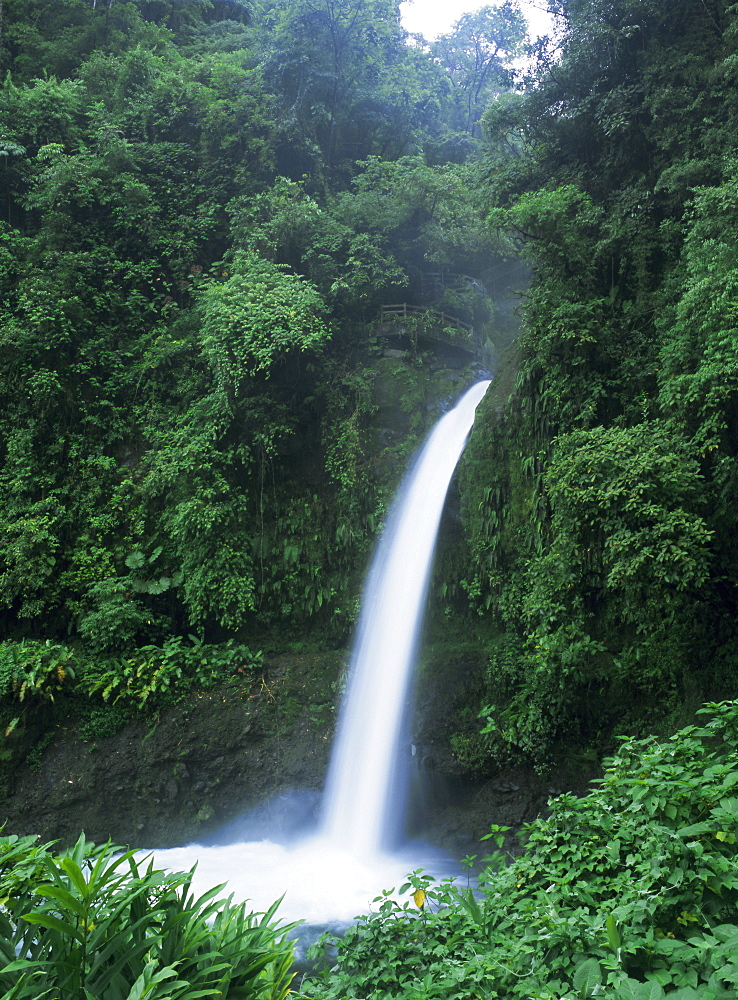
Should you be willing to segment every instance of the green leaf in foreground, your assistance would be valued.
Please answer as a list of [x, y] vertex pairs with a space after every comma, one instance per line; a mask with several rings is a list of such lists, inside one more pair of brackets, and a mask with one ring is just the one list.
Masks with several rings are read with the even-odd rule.
[[54, 854], [49, 847], [35, 846], [34, 838], [0, 837], [0, 996], [5, 1000], [38, 1000], [48, 994], [58, 1000], [85, 998], [114, 1000], [195, 1000], [207, 997], [231, 997], [246, 1000], [284, 1000], [292, 978], [293, 949], [285, 934], [296, 925], [281, 925], [276, 918], [277, 902], [263, 914], [246, 912], [246, 904], [219, 897], [222, 885], [196, 899], [190, 890], [192, 873], [169, 873], [111, 845], [96, 847], [82, 837], [67, 854]]

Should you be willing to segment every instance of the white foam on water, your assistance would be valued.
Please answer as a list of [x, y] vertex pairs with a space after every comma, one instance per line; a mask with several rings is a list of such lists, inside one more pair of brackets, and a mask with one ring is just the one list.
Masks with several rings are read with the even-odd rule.
[[192, 890], [199, 896], [220, 883], [227, 882], [224, 897], [233, 893], [236, 901], [250, 900], [249, 909], [262, 913], [284, 893], [277, 915], [283, 921], [304, 920], [308, 925], [323, 926], [348, 923], [358, 916], [378, 907], [373, 901], [386, 889], [399, 889], [409, 872], [421, 868], [438, 876], [447, 873], [449, 862], [428, 849], [407, 850], [390, 855], [379, 854], [361, 858], [321, 837], [314, 837], [288, 847], [268, 840], [219, 846], [192, 845], [153, 851], [156, 867], [179, 871], [188, 871], [197, 864]]

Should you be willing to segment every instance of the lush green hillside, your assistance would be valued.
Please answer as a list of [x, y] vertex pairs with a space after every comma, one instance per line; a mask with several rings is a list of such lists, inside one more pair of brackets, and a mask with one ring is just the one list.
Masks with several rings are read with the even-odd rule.
[[[1, 759], [7, 769], [45, 729], [37, 757], [65, 711], [106, 733], [134, 710], [166, 707], [177, 695], [258, 672], [257, 642], [344, 642], [354, 619], [361, 572], [401, 467], [430, 421], [440, 390], [422, 356], [434, 315], [405, 327], [397, 358], [378, 319], [382, 305], [431, 306], [493, 344], [502, 326], [489, 295], [504, 258], [524, 257], [534, 272], [524, 332], [480, 411], [459, 482], [463, 528], [444, 539], [435, 594], [439, 618], [488, 644], [487, 672], [467, 678], [469, 697], [450, 736], [460, 761], [482, 775], [511, 760], [546, 767], [553, 752], [597, 754], [617, 731], [669, 733], [703, 701], [734, 697], [738, 688], [736, 502], [738, 475], [738, 180], [738, 9], [722, 0], [557, 1], [558, 44], [538, 47], [526, 87], [510, 88], [523, 43], [521, 14], [511, 1], [466, 17], [431, 48], [404, 37], [395, 0], [4, 0], [0, 7], [0, 610]], [[334, 971], [302, 988], [307, 998], [573, 998], [728, 1000], [736, 997], [736, 704], [712, 705], [707, 726], [623, 743], [592, 796], [559, 798], [550, 817], [527, 828], [522, 855], [488, 864], [478, 896], [411, 877], [414, 902], [400, 909], [388, 897], [342, 941]], [[254, 951], [240, 910], [207, 930], [207, 907], [182, 902], [181, 879], [117, 868], [108, 853], [57, 855], [10, 837], [0, 844], [5, 997], [38, 996], [38, 962], [69, 997], [98, 980], [106, 997], [224, 995], [284, 999], [289, 955], [268, 915]], [[395, 440], [371, 422], [382, 408], [401, 416], [404, 431]], [[173, 950], [172, 922], [192, 937]]]
[[[473, 437], [461, 483], [466, 538], [446, 547], [436, 589], [447, 612], [480, 614], [490, 635], [490, 668], [456, 743], [461, 760], [481, 771], [521, 754], [541, 764], [560, 739], [594, 745], [615, 726], [651, 723], [735, 690], [735, 224], [735, 10], [727, 5], [637, 3], [560, 5], [558, 47], [541, 47], [525, 88], [511, 91], [512, 60], [522, 52], [522, 18], [510, 3], [466, 17], [431, 48], [408, 43], [392, 0], [368, 3], [115, 2], [4, 2], [2, 16], [0, 115], [5, 188], [0, 256], [0, 439], [2, 659], [6, 693], [57, 669], [55, 657], [14, 645], [17, 641], [63, 643], [70, 656], [122, 657], [193, 633], [211, 642], [317, 630], [330, 642], [344, 642], [354, 618], [360, 575], [403, 459], [428, 424], [425, 390], [408, 363], [398, 381], [409, 430], [391, 461], [376, 460], [380, 336], [375, 321], [384, 303], [431, 304], [495, 341], [494, 305], [486, 294], [504, 254], [526, 257], [535, 274], [524, 337]], [[522, 369], [509, 406], [502, 388], [516, 364]]]
[[523, 753], [543, 762], [558, 739], [596, 742], [614, 725], [669, 725], [669, 716], [707, 697], [735, 694], [738, 677], [735, 630], [738, 569], [735, 528], [737, 459], [738, 272], [735, 253], [737, 8], [728, 4], [623, 2], [560, 4], [563, 44], [528, 92], [493, 103], [484, 118], [490, 139], [485, 187], [489, 225], [511, 231], [536, 270], [516, 392], [500, 419], [490, 412], [470, 448], [465, 490], [472, 570], [466, 584], [482, 615], [493, 617], [500, 629], [479, 706], [486, 723], [475, 751], [499, 760]]
[[523, 20], [513, 5], [463, 23], [436, 54], [406, 42], [395, 0], [245, 3], [240, 0], [89, 3], [85, 0], [6, 0], [2, 10], [0, 138], [4, 195], [0, 209], [0, 598], [4, 693], [43, 686], [58, 660], [17, 642], [66, 644], [60, 656], [122, 657], [193, 634], [210, 641], [319, 631], [330, 642], [344, 642], [355, 617], [361, 574], [402, 463], [434, 417], [427, 408], [429, 375], [417, 365], [423, 314], [405, 332], [411, 343], [393, 395], [409, 420], [393, 461], [376, 462], [379, 449], [369, 422], [384, 390], [376, 386], [384, 347], [375, 325], [383, 302], [436, 307], [428, 324], [474, 326], [478, 338], [490, 337], [492, 304], [483, 287], [485, 275], [509, 246], [485, 227], [478, 186], [479, 119], [488, 98], [511, 84], [508, 62], [522, 47]]

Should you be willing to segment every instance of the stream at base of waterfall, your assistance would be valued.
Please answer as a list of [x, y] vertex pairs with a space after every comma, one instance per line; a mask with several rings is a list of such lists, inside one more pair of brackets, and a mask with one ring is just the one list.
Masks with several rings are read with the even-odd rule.
[[397, 495], [373, 559], [364, 590], [361, 614], [327, 780], [317, 833], [283, 844], [274, 839], [256, 839], [212, 846], [194, 845], [155, 852], [155, 864], [174, 870], [188, 870], [198, 864], [192, 887], [198, 895], [221, 883], [228, 883], [224, 891], [239, 900], [248, 899], [258, 913], [285, 894], [277, 914], [284, 920], [301, 919], [317, 928], [344, 924], [368, 910], [384, 889], [400, 886], [408, 872], [421, 868], [437, 878], [451, 874], [455, 864], [426, 845], [401, 844], [408, 786], [407, 757], [399, 749], [410, 742], [405, 734], [413, 675], [437, 533], [448, 488], [473, 422], [475, 410], [490, 382], [472, 385], [455, 407], [443, 415], [420, 450]]

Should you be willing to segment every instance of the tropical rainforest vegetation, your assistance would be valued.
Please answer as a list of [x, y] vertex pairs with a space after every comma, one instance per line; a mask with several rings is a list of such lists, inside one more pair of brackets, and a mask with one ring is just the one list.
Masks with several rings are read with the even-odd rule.
[[523, 48], [524, 18], [513, 4], [465, 18], [431, 53], [406, 38], [393, 0], [250, 4], [235, 0], [9, 2], [2, 7], [0, 134], [3, 181], [0, 331], [1, 379], [0, 681], [6, 698], [4, 726], [24, 722], [29, 705], [68, 693], [110, 695], [100, 677], [119, 674], [126, 659], [144, 688], [193, 673], [184, 654], [200, 651], [218, 675], [222, 642], [257, 646], [263, 636], [319, 634], [325, 642], [343, 643], [355, 619], [361, 574], [399, 471], [427, 426], [423, 371], [415, 363], [395, 365], [399, 390], [413, 430], [396, 448], [396, 461], [376, 470], [371, 443], [373, 359], [382, 355], [374, 325], [383, 302], [433, 303], [457, 326], [484, 328], [492, 309], [481, 278], [510, 242], [488, 232], [473, 162], [484, 107], [513, 78], [509, 63]]
[[492, 656], [484, 709], [486, 746], [493, 755], [524, 752], [543, 759], [558, 736], [577, 732], [586, 740], [651, 706], [654, 715], [716, 695], [736, 693], [735, 623], [737, 571], [734, 523], [736, 490], [737, 286], [734, 221], [736, 186], [736, 8], [728, 4], [564, 3], [565, 39], [532, 88], [489, 105], [484, 122], [489, 138], [484, 189], [490, 224], [511, 231], [535, 267], [515, 400], [498, 423], [487, 417], [486, 434], [474, 436], [466, 490], [472, 572], [466, 582], [476, 607], [505, 624]]
[[[170, 2], [11, 2], [3, 10], [2, 168], [4, 177], [2, 284], [2, 539], [0, 595], [7, 639], [64, 639], [103, 655], [190, 631], [222, 639], [259, 624], [320, 622], [342, 639], [354, 616], [357, 576], [384, 509], [386, 486], [372, 480], [364, 440], [372, 377], [362, 365], [374, 345], [370, 325], [384, 301], [413, 300], [426, 272], [482, 272], [502, 242], [487, 232], [468, 157], [486, 100], [511, 82], [505, 59], [521, 50], [523, 20], [511, 5], [485, 16], [505, 32], [504, 46], [481, 56], [463, 32], [446, 40], [448, 67], [405, 39], [394, 2], [314, 3]], [[479, 311], [478, 292], [450, 290], [458, 316], [472, 319]]]
[[[503, 363], [517, 372], [513, 392], [481, 406], [459, 479], [463, 534], [437, 566], [434, 609], [460, 628], [480, 628], [488, 669], [469, 690], [467, 711], [452, 738], [460, 762], [481, 775], [513, 760], [545, 767], [552, 753], [614, 745], [613, 732], [630, 730], [591, 797], [559, 799], [551, 818], [529, 827], [525, 851], [511, 866], [491, 861], [478, 898], [413, 877], [408, 887], [448, 904], [436, 913], [386, 902], [339, 945], [339, 969], [309, 997], [613, 997], [736, 997], [735, 707], [713, 705], [711, 721], [658, 743], [705, 702], [733, 698], [738, 688], [736, 498], [738, 483], [738, 8], [725, 0], [553, 0], [557, 38], [529, 45], [515, 0], [469, 14], [431, 46], [402, 32], [396, 0], [5, 0], [0, 6], [0, 690], [4, 740], [40, 718], [106, 699], [137, 709], [261, 665], [257, 646], [310, 635], [339, 646], [351, 632], [363, 566], [401, 468], [427, 424], [421, 317], [394, 376], [412, 432], [377, 461], [374, 388], [388, 330], [376, 321], [383, 304], [435, 306], [480, 344], [496, 342], [493, 274], [503, 260], [527, 260], [533, 275], [522, 335]], [[186, 887], [82, 843], [65, 855], [12, 838], [2, 843], [6, 997], [39, 996], [30, 961], [55, 962], [59, 996], [97, 996], [96, 975], [109, 996], [225, 995], [279, 997], [286, 988], [278, 932], [264, 931], [265, 960], [249, 966], [245, 913], [232, 911], [208, 931], [209, 902], [188, 901]], [[111, 939], [93, 937], [92, 882], [83, 871], [98, 872]], [[191, 942], [167, 951], [172, 925]], [[140, 908], [144, 896], [161, 904], [154, 916]]]
[[[422, 870], [411, 873], [401, 891], [411, 896], [404, 904], [386, 894], [372, 913], [357, 922], [339, 941], [327, 936], [314, 950], [331, 943], [338, 951], [338, 965], [303, 989], [302, 1000], [383, 1000], [399, 997], [415, 1000], [570, 1000], [600, 997], [615, 1000], [732, 1000], [738, 992], [738, 926], [735, 828], [738, 820], [736, 704], [719, 704], [700, 710], [711, 716], [705, 725], [686, 727], [666, 741], [626, 739], [606, 765], [597, 789], [583, 799], [564, 794], [552, 802], [551, 817], [531, 823], [522, 833], [524, 847], [520, 856], [505, 858], [499, 850], [486, 858], [478, 893], [454, 883], [432, 883]], [[489, 838], [501, 847], [505, 831], [494, 826]]]

